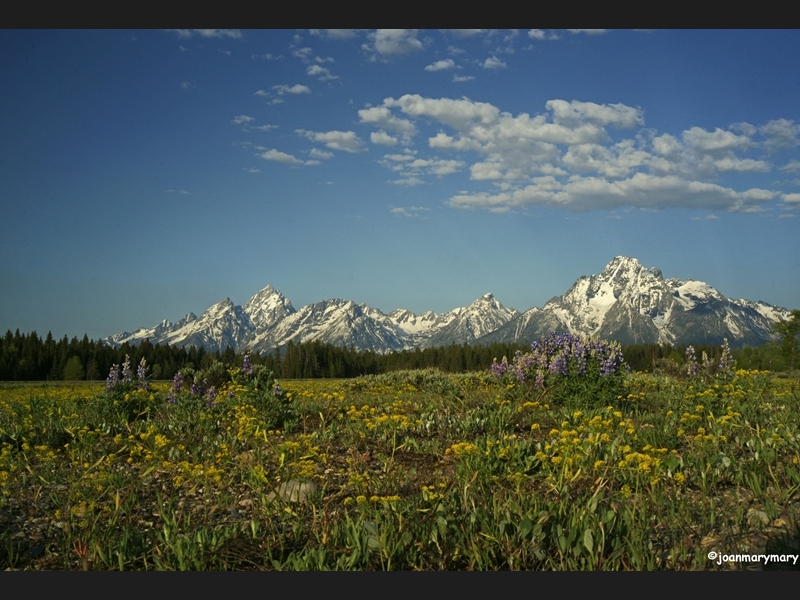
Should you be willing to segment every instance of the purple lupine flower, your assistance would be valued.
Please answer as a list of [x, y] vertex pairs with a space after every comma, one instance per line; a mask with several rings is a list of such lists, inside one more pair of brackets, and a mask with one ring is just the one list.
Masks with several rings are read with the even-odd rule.
[[120, 375], [120, 369], [118, 364], [113, 364], [111, 368], [108, 376], [106, 382], [106, 386], [107, 392], [111, 390], [119, 383]]
[[168, 395], [168, 402], [172, 404], [176, 404], [178, 395], [183, 385], [183, 378], [180, 373], [176, 373], [173, 379], [173, 385]]
[[203, 386], [199, 383], [195, 381], [194, 381], [190, 389], [190, 392], [194, 395], [199, 396], [203, 396], [205, 391]]
[[126, 354], [124, 362], [122, 368], [122, 380], [124, 383], [128, 383], [132, 382], [132, 374], [130, 361], [130, 357]]
[[279, 396], [282, 394], [283, 390], [277, 382], [276, 382], [274, 390], [274, 394], [275, 396]]
[[574, 346], [574, 350], [576, 355], [577, 361], [577, 367], [576, 371], [578, 375], [585, 375], [587, 367], [587, 359], [583, 345], [580, 340], [576, 340]]
[[614, 355], [610, 355], [605, 358], [601, 363], [600, 375], [603, 377], [607, 377], [613, 374], [616, 370], [616, 363]]
[[207, 392], [206, 397], [206, 408], [213, 408], [216, 402], [217, 394], [216, 390], [214, 386], [210, 386]]
[[147, 380], [146, 373], [147, 369], [145, 356], [144, 358], [143, 356], [137, 369], [137, 377], [139, 384], [139, 389], [147, 391], [149, 388], [149, 383]]
[[609, 342], [589, 339], [566, 332], [559, 334], [552, 331], [547, 335], [531, 344], [531, 352], [526, 354], [516, 353], [514, 363], [510, 365], [505, 361], [499, 364], [495, 361], [492, 366], [492, 372], [500, 378], [513, 369], [517, 380], [522, 381], [534, 374], [534, 385], [541, 389], [548, 374], [552, 375], [568, 376], [574, 365], [576, 375], [587, 376], [589, 360], [596, 361], [600, 369], [600, 375], [605, 377], [615, 374], [624, 366], [629, 370], [629, 366], [625, 363], [621, 347], [618, 342]]
[[568, 374], [568, 369], [567, 354], [564, 352], [559, 353], [551, 363], [550, 368], [551, 373], [556, 373], [560, 375], [564, 376]]
[[494, 359], [491, 369], [494, 375], [498, 377], [501, 377], [508, 371], [509, 365], [505, 356], [504, 356], [501, 363], [497, 364], [496, 359]]
[[241, 371], [246, 374], [252, 374], [253, 370], [253, 366], [251, 362], [249, 352], [244, 355]]

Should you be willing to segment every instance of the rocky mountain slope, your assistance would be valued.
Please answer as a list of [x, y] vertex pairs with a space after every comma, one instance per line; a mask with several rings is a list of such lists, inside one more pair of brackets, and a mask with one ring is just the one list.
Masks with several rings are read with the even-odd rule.
[[238, 307], [229, 298], [215, 304], [198, 317], [191, 313], [173, 325], [166, 320], [153, 327], [115, 334], [105, 340], [108, 344], [137, 343], [147, 338], [153, 343], [202, 346], [208, 351], [223, 350], [229, 346], [238, 352], [246, 351], [267, 352], [290, 343], [318, 341], [382, 353], [397, 350], [463, 344], [503, 342], [529, 343], [552, 331], [566, 331], [617, 340], [623, 344], [669, 342], [675, 344], [721, 344], [726, 337], [732, 346], [758, 345], [773, 339], [770, 326], [778, 320], [790, 318], [789, 310], [758, 302], [729, 299], [706, 283], [692, 280], [664, 279], [659, 269], [645, 267], [633, 257], [615, 257], [600, 274], [579, 278], [564, 295], [552, 299], [541, 308], [533, 308], [523, 313], [503, 306], [492, 294], [486, 294], [469, 305], [438, 315], [431, 311], [418, 315], [402, 308], [388, 313], [349, 300], [331, 299], [295, 309], [289, 299], [269, 285]]
[[706, 283], [692, 280], [664, 279], [659, 269], [645, 267], [633, 257], [615, 257], [600, 274], [579, 278], [564, 295], [552, 299], [542, 308], [533, 308], [479, 339], [479, 343], [533, 341], [552, 330], [583, 334], [618, 340], [623, 344], [661, 343], [686, 344], [721, 344], [726, 337], [731, 346], [759, 345], [773, 339], [770, 328], [777, 320], [790, 318], [790, 311], [761, 302], [729, 299]]

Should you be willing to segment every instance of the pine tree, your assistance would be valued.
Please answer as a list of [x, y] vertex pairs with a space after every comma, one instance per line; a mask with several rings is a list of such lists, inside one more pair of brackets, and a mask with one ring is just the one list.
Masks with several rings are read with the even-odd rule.
[[64, 368], [64, 381], [76, 381], [83, 380], [84, 374], [84, 370], [79, 356], [73, 355], [68, 360]]
[[798, 334], [800, 334], [800, 310], [792, 310], [790, 319], [780, 321], [773, 325], [773, 330], [780, 338], [780, 345], [782, 353], [787, 362], [787, 366], [790, 370], [794, 370], [798, 353]]

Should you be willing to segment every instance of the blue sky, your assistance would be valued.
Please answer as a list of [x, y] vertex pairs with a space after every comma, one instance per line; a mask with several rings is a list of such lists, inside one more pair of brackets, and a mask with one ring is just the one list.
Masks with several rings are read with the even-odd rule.
[[198, 313], [227, 296], [240, 305], [269, 282], [299, 306], [329, 298], [346, 298], [384, 310], [447, 311], [491, 291], [505, 305], [525, 311], [565, 292], [579, 276], [597, 273], [616, 255], [632, 256], [672, 277], [704, 280], [729, 297], [761, 300], [792, 309], [800, 306], [800, 32], [792, 31], [344, 30], [2, 31], [0, 42], [0, 329], [97, 338]]

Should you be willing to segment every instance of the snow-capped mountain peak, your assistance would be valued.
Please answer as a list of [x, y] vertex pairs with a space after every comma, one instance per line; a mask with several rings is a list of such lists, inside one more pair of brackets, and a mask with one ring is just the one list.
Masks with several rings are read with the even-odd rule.
[[664, 279], [661, 271], [655, 267], [645, 268], [636, 258], [617, 256], [599, 274], [580, 278], [564, 295], [552, 299], [538, 312], [529, 311], [480, 341], [534, 341], [551, 330], [556, 330], [617, 340], [624, 344], [645, 343], [706, 343], [721, 344], [726, 337], [732, 346], [757, 345], [772, 339], [771, 326], [778, 318], [788, 318], [789, 311], [763, 304], [729, 299], [707, 283], [693, 280]]
[[271, 285], [267, 285], [265, 288], [255, 294], [247, 301], [243, 307], [244, 311], [249, 317], [258, 332], [268, 329], [286, 317], [296, 312], [289, 299], [284, 296], [280, 291], [274, 289]]
[[269, 285], [255, 294], [242, 306], [237, 306], [228, 298], [210, 307], [199, 317], [190, 312], [174, 325], [166, 320], [151, 328], [139, 328], [132, 333], [122, 332], [105, 339], [110, 344], [137, 343], [147, 338], [153, 343], [203, 346], [207, 351], [224, 350], [228, 345], [238, 352], [248, 350], [264, 352], [293, 343], [317, 341], [379, 352], [466, 343], [531, 342], [554, 330], [619, 340], [622, 344], [667, 342], [680, 344], [719, 343], [726, 337], [732, 346], [757, 345], [773, 339], [771, 327], [777, 320], [790, 318], [789, 310], [761, 302], [728, 299], [708, 283], [692, 280], [664, 279], [660, 269], [644, 267], [636, 258], [616, 256], [599, 274], [579, 277], [566, 293], [547, 302], [543, 308], [533, 308], [523, 313], [505, 307], [489, 292], [468, 305], [440, 314], [430, 311], [417, 315], [407, 309], [397, 309], [388, 313], [351, 300], [331, 299], [307, 305], [297, 311], [283, 294]]

